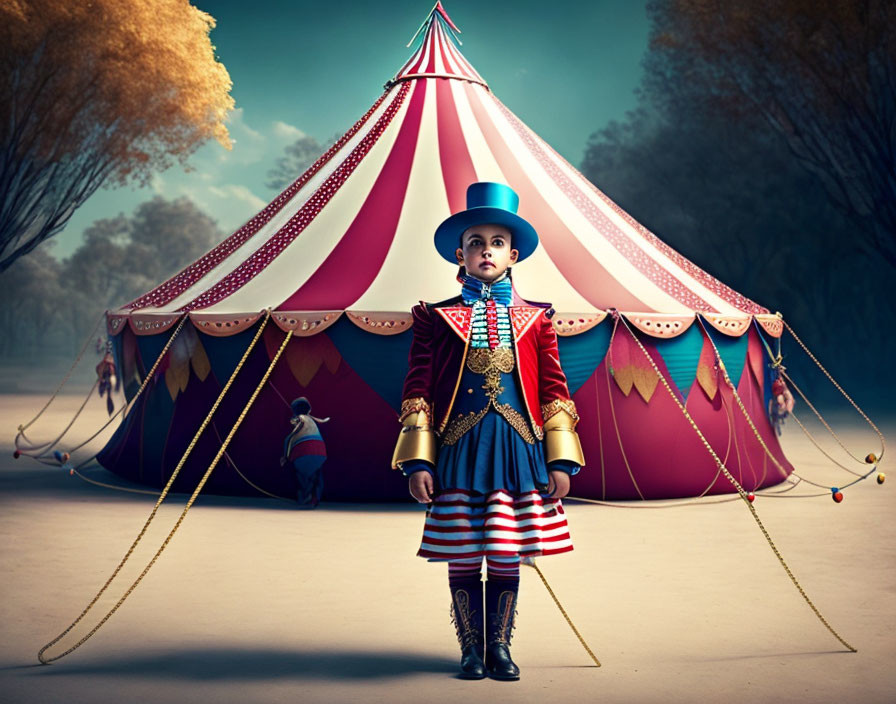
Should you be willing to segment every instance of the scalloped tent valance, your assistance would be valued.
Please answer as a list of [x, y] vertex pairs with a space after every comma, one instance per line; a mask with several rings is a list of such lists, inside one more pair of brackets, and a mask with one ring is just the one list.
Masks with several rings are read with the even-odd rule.
[[[296, 336], [305, 337], [324, 331], [343, 314], [361, 329], [380, 335], [396, 335], [411, 329], [411, 313], [336, 311], [272, 311], [272, 319], [283, 332], [291, 330]], [[107, 312], [107, 334], [114, 336], [120, 334], [128, 326], [136, 335], [153, 335], [168, 331], [180, 318], [182, 314], [162, 313], [117, 313]], [[677, 337], [690, 328], [698, 314], [651, 314], [620, 312], [632, 325], [645, 334], [662, 339]], [[217, 313], [191, 312], [188, 318], [197, 328], [210, 335], [225, 336], [239, 333], [254, 325], [261, 316], [262, 312], [240, 315]], [[730, 336], [738, 337], [745, 333], [754, 319], [772, 338], [780, 338], [784, 325], [779, 315], [759, 314], [752, 316], [727, 316], [703, 314], [703, 318], [718, 331]], [[563, 337], [581, 334], [602, 322], [611, 311], [599, 311], [586, 313], [567, 313], [553, 316], [552, 321], [558, 335]]]

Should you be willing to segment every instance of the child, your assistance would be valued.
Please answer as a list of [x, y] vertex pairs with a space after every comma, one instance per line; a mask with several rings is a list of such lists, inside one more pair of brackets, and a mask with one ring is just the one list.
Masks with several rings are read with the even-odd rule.
[[[569, 492], [570, 477], [585, 463], [575, 428], [578, 419], [559, 360], [549, 304], [533, 304], [518, 298], [513, 291], [509, 267], [531, 255], [539, 241], [533, 226], [516, 214], [519, 198], [513, 190], [504, 184], [479, 182], [467, 189], [467, 210], [452, 215], [437, 228], [434, 244], [443, 258], [461, 265], [462, 295], [439, 303], [416, 305], [413, 310], [413, 337], [400, 417], [402, 428], [391, 463], [409, 477], [409, 491], [419, 502], [429, 504], [419, 555], [433, 561], [447, 561], [453, 615], [462, 652], [460, 677], [470, 679], [519, 680], [519, 669], [510, 657], [509, 647], [517, 600], [520, 557], [556, 554], [573, 549], [560, 499]], [[487, 578], [483, 600], [481, 561], [486, 558]]]
[[326, 447], [317, 424], [329, 422], [329, 418], [317, 418], [311, 415], [311, 404], [305, 396], [291, 401], [292, 417], [290, 421], [293, 428], [284, 440], [283, 455], [280, 459], [281, 467], [291, 462], [296, 472], [297, 486], [297, 502], [301, 508], [314, 508], [320, 502], [323, 486], [322, 465], [327, 460]]

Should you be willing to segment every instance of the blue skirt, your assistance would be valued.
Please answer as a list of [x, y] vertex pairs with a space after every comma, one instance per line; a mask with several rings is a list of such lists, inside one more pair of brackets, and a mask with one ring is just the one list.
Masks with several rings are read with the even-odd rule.
[[439, 448], [436, 469], [436, 476], [440, 490], [458, 489], [485, 495], [501, 489], [511, 495], [519, 496], [533, 491], [540, 492], [545, 491], [549, 480], [542, 442], [527, 443], [519, 434], [494, 408], [490, 408], [484, 417], [453, 445], [446, 445]]

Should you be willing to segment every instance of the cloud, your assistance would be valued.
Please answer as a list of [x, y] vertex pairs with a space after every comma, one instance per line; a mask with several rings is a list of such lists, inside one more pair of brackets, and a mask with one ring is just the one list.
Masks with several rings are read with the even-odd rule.
[[163, 173], [154, 174], [145, 188], [135, 189], [101, 190], [79, 209], [61, 237], [57, 256], [67, 256], [80, 245], [84, 230], [95, 220], [113, 216], [120, 211], [128, 212], [155, 195], [174, 200], [185, 195], [217, 221], [222, 230], [232, 231], [264, 208], [267, 202], [255, 194], [253, 188], [264, 189], [268, 171], [282, 155], [285, 146], [306, 135], [301, 129], [287, 122], [266, 116], [261, 129], [256, 129], [243, 109], [236, 109], [230, 115], [227, 124], [235, 143], [233, 151], [229, 152], [213, 141], [202, 146], [190, 159], [190, 167], [185, 170], [176, 165]]
[[236, 108], [228, 115], [227, 125], [233, 144], [232, 150], [228, 151], [221, 148], [214, 144], [205, 145], [202, 151], [212, 150], [215, 155], [215, 161], [220, 164], [227, 163], [238, 165], [248, 165], [257, 163], [267, 157], [266, 152], [269, 146], [269, 141], [263, 133], [246, 123], [243, 108]]
[[240, 135], [247, 139], [254, 141], [264, 141], [264, 137], [259, 131], [252, 128], [246, 123], [243, 108], [235, 108], [228, 116], [226, 120], [228, 129], [233, 134]]
[[273, 135], [278, 138], [294, 141], [306, 136], [306, 134], [301, 129], [279, 120], [273, 122]]
[[209, 186], [207, 191], [218, 198], [228, 201], [234, 200], [246, 204], [256, 211], [265, 207], [267, 203], [259, 197], [252, 193], [250, 189], [245, 186], [236, 184], [224, 184], [220, 186]]
[[164, 178], [157, 172], [151, 176], [149, 183], [149, 187], [155, 195], [164, 195], [166, 188], [166, 183]]

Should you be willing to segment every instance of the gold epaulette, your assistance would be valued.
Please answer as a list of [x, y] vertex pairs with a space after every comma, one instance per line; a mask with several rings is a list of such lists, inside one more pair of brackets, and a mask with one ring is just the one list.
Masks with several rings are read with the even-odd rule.
[[558, 460], [565, 460], [573, 462], [581, 467], [585, 463], [580, 441], [575, 429], [579, 419], [574, 402], [569, 399], [556, 399], [542, 406], [542, 413], [545, 420], [544, 429], [545, 456], [548, 463]]
[[431, 404], [421, 397], [403, 400], [399, 419], [402, 424], [402, 428], [394, 450], [392, 461], [392, 469], [398, 469], [401, 463], [413, 460], [425, 460], [435, 466], [436, 460], [436, 443], [435, 434], [432, 428], [432, 409]]

